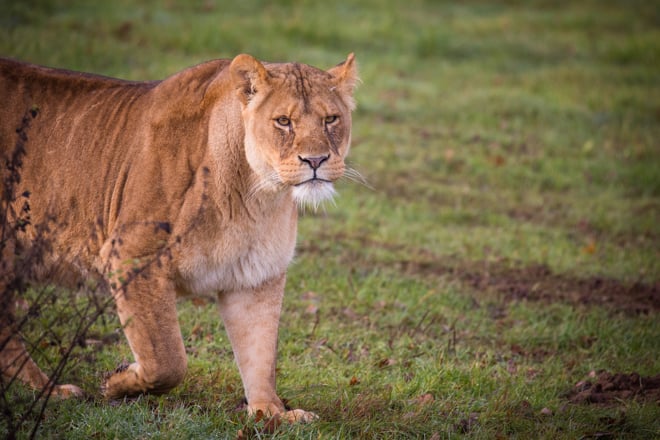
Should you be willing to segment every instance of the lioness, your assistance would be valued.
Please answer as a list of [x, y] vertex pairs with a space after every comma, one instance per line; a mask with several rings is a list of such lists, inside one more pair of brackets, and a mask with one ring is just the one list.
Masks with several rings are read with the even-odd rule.
[[[333, 183], [347, 172], [344, 161], [349, 150], [354, 88], [358, 79], [353, 55], [327, 71], [296, 63], [263, 63], [244, 53], [231, 60], [214, 60], [185, 70], [162, 81], [134, 82], [37, 66], [6, 59], [0, 60], [0, 150], [3, 168], [3, 192], [10, 188], [11, 174], [4, 165], [19, 157], [20, 177], [12, 186], [14, 196], [5, 206], [11, 224], [19, 219], [24, 199], [29, 195], [29, 223], [24, 222], [13, 245], [2, 237], [4, 275], [0, 272], [0, 365], [4, 377], [15, 377], [36, 388], [48, 386], [48, 378], [31, 359], [17, 333], [12, 328], [14, 302], [8, 287], [16, 246], [28, 251], [37, 234], [35, 225], [54, 222], [50, 254], [41, 273], [48, 274], [48, 265], [58, 264], [59, 282], [74, 285], [81, 279], [95, 278], [114, 296], [117, 312], [135, 359], [106, 378], [101, 390], [108, 399], [145, 393], [165, 393], [182, 381], [188, 365], [175, 305], [177, 295], [214, 294], [242, 377], [249, 414], [275, 415], [290, 421], [310, 421], [317, 416], [299, 409], [287, 411], [275, 390], [277, 335], [287, 267], [293, 258], [297, 229], [297, 204], [316, 204], [334, 195]], [[75, 385], [55, 385], [52, 392], [62, 396], [82, 394]]]

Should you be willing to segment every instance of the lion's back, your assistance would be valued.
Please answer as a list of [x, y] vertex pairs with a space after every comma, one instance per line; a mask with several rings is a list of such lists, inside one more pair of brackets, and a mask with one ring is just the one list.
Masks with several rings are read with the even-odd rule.
[[[69, 250], [80, 250], [89, 245], [90, 233], [97, 226], [102, 230], [98, 237], [101, 242], [109, 236], [122, 215], [124, 221], [138, 221], [145, 216], [144, 206], [149, 206], [151, 213], [169, 220], [169, 209], [174, 210], [191, 181], [192, 166], [204, 134], [203, 129], [190, 131], [190, 127], [200, 123], [200, 104], [206, 89], [216, 73], [226, 67], [227, 61], [217, 60], [184, 70], [163, 81], [135, 82], [78, 72], [48, 68], [0, 58], [0, 159], [2, 164], [13, 161], [18, 168], [14, 170], [2, 169], [3, 195], [8, 175], [15, 172], [21, 176], [10, 189], [13, 194], [30, 193], [31, 222], [36, 225], [55, 215], [62, 226], [58, 237]], [[99, 243], [91, 247], [92, 254], [98, 251]], [[163, 198], [171, 203], [162, 203]]]
[[95, 248], [94, 244], [89, 242], [94, 224], [100, 221], [107, 222], [106, 207], [120, 175], [121, 164], [130, 159], [126, 149], [127, 139], [136, 139], [142, 122], [136, 116], [143, 105], [140, 100], [158, 83], [124, 81], [100, 76], [43, 67], [6, 59], [0, 59], [0, 129], [0, 158], [4, 166], [1, 172], [3, 195], [17, 198], [12, 212], [21, 212], [22, 194], [29, 194], [30, 222], [34, 225], [42, 225], [55, 219], [59, 233], [57, 239], [79, 254], [90, 245]]

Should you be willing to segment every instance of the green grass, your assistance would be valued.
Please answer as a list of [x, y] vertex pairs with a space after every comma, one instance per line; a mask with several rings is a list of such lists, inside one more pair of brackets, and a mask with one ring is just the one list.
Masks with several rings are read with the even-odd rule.
[[[351, 161], [372, 187], [342, 183], [336, 205], [301, 218], [298, 256], [290, 271], [280, 339], [279, 391], [292, 405], [317, 412], [322, 420], [307, 426], [280, 427], [273, 438], [598, 438], [648, 438], [660, 435], [658, 402], [625, 399], [606, 406], [569, 404], [566, 394], [591, 371], [660, 374], [660, 329], [656, 289], [660, 280], [660, 14], [653, 2], [442, 1], [258, 2], [160, 2], [119, 0], [111, 2], [41, 0], [33, 2], [1, 2], [0, 54], [38, 63], [132, 79], [157, 79], [202, 61], [246, 52], [270, 61], [295, 60], [329, 68], [355, 50], [363, 83], [358, 90]], [[130, 352], [124, 340], [76, 351], [64, 379], [82, 385], [94, 398], [49, 404], [39, 432], [45, 438], [235, 438], [240, 429], [258, 439], [260, 427], [237, 410], [243, 391], [215, 306], [182, 302], [180, 316], [190, 364], [186, 382], [165, 397], [147, 396], [115, 407], [99, 399], [100, 372], [111, 370]], [[640, 289], [655, 293], [655, 304], [646, 298], [646, 313], [636, 313], [631, 305]], [[100, 338], [118, 329], [117, 321], [109, 316], [92, 331]], [[32, 394], [22, 391], [16, 402], [28, 402]], [[56, 349], [47, 349], [44, 357], [57, 358]]]

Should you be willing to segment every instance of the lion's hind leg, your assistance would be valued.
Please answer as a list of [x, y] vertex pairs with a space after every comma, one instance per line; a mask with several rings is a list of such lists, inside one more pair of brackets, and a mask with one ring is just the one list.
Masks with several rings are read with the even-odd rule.
[[[17, 268], [15, 264], [17, 254], [15, 237], [11, 235], [16, 231], [6, 223], [0, 234], [0, 392], [6, 392], [16, 380], [29, 387], [60, 398], [79, 397], [85, 395], [79, 387], [69, 384], [58, 385], [43, 372], [30, 356], [20, 331], [20, 325], [17, 325], [16, 308], [17, 292], [23, 289], [16, 289], [16, 285], [23, 285], [25, 280], [21, 275], [22, 271]], [[7, 206], [0, 206], [0, 214], [6, 214], [3, 210]], [[10, 236], [5, 235], [9, 231]]]
[[14, 314], [13, 296], [5, 290], [2, 294], [2, 315], [0, 319], [0, 367], [2, 383], [1, 389], [6, 389], [15, 379], [32, 388], [44, 391], [60, 398], [78, 397], [84, 394], [80, 388], [72, 384], [55, 385], [33, 360], [27, 350], [20, 334], [12, 325]]

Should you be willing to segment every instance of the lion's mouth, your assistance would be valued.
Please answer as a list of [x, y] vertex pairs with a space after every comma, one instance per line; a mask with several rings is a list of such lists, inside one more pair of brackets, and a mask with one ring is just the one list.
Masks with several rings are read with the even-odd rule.
[[332, 181], [314, 176], [314, 177], [298, 183], [294, 185], [294, 186], [298, 187], [306, 184], [310, 184], [315, 185], [325, 183], [332, 183]]

